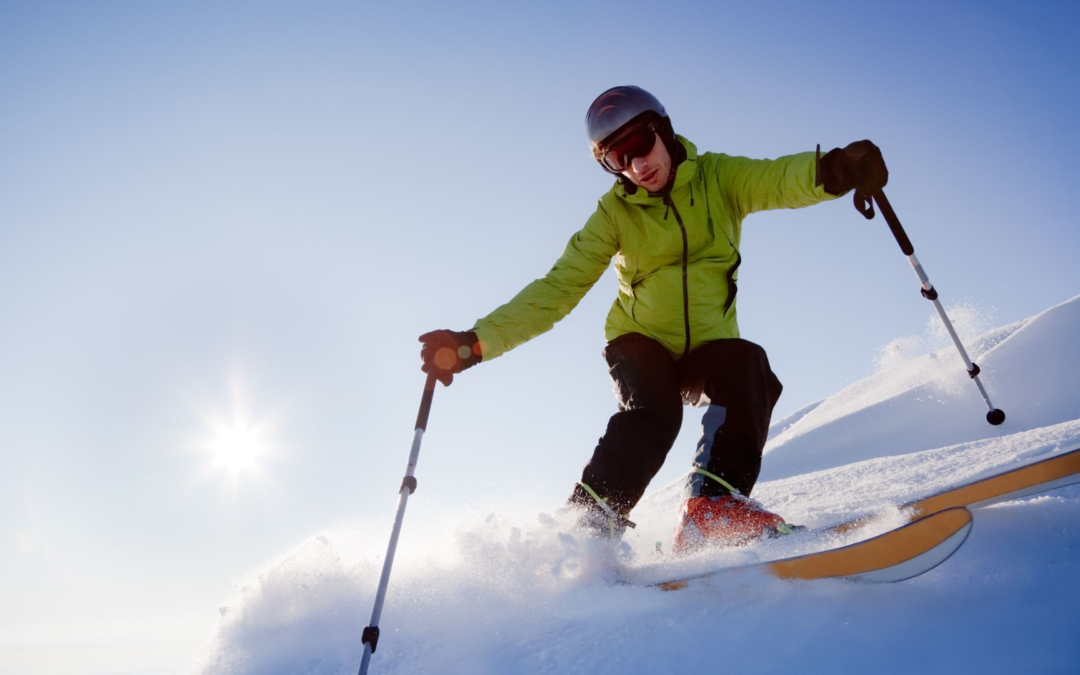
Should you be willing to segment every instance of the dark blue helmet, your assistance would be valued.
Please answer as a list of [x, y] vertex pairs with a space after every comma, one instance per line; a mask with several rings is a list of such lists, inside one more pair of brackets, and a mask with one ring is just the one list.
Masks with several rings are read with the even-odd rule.
[[591, 105], [587, 113], [586, 120], [587, 135], [590, 142], [594, 147], [603, 145], [605, 141], [627, 124], [640, 118], [644, 121], [648, 119], [657, 120], [668, 118], [664, 108], [657, 98], [645, 90], [635, 86], [616, 86], [602, 93]]

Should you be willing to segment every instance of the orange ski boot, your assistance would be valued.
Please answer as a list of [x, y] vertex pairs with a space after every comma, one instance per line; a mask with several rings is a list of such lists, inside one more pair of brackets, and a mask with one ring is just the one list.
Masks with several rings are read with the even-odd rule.
[[677, 554], [690, 553], [704, 546], [726, 546], [739, 545], [761, 537], [774, 537], [794, 532], [797, 528], [788, 525], [781, 516], [768, 511], [755, 501], [734, 492], [716, 497], [701, 496], [688, 499], [681, 505], [679, 522], [676, 527], [672, 551]]

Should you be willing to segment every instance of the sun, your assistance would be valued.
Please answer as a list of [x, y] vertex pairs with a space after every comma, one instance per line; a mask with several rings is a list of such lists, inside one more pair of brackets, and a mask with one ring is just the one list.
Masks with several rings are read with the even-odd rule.
[[248, 473], [259, 468], [260, 458], [265, 451], [265, 447], [257, 427], [251, 427], [241, 423], [235, 423], [229, 426], [217, 429], [216, 437], [209, 443], [209, 449], [216, 467], [232, 474]]
[[282, 450], [277, 437], [282, 409], [280, 405], [268, 410], [257, 411], [254, 403], [246, 393], [241, 374], [237, 368], [229, 378], [229, 407], [223, 409], [204, 401], [195, 400], [192, 404], [193, 411], [204, 425], [201, 432], [191, 440], [190, 450], [197, 454], [199, 461], [197, 482], [202, 483], [215, 478], [229, 495], [237, 496], [242, 486], [268, 487], [273, 484], [270, 469], [281, 457]]

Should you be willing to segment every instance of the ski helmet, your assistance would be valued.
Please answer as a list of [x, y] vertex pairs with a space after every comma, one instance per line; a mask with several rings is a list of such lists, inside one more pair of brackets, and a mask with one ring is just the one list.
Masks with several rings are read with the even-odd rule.
[[670, 121], [665, 109], [657, 98], [640, 87], [630, 85], [613, 87], [601, 94], [590, 106], [586, 116], [586, 130], [594, 156], [608, 172], [612, 171], [600, 160], [605, 143], [625, 127], [634, 123], [658, 122], [660, 134], [670, 153], [676, 144]]
[[664, 107], [652, 94], [636, 86], [617, 86], [604, 92], [591, 104], [586, 117], [587, 134], [590, 142], [594, 144], [601, 144], [626, 124], [641, 116], [651, 116], [650, 113], [658, 118], [668, 117]]

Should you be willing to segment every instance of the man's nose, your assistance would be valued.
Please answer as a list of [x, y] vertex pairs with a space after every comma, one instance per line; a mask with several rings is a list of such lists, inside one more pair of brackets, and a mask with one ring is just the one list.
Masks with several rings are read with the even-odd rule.
[[648, 165], [645, 157], [634, 157], [632, 160], [632, 165], [635, 172], [642, 172], [646, 170]]

